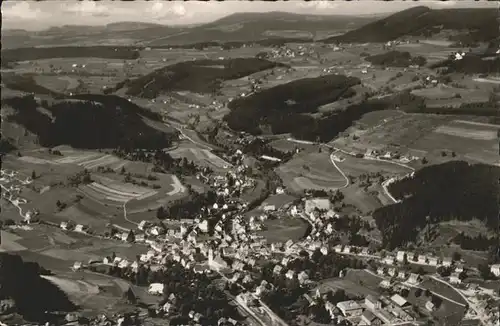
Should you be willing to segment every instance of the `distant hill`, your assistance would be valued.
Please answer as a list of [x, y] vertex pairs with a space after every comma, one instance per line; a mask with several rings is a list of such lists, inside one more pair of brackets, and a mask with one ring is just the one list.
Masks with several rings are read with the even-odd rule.
[[285, 65], [261, 59], [253, 58], [234, 58], [236, 59], [212, 60], [199, 60], [183, 62], [161, 68], [154, 71], [144, 76], [128, 82], [124, 86], [128, 88], [126, 92], [127, 95], [138, 96], [148, 98], [155, 98], [162, 92], [182, 90], [187, 90], [200, 93], [212, 93], [218, 91], [222, 81], [241, 78], [257, 72]]
[[74, 26], [62, 26], [39, 32], [15, 31], [2, 31], [2, 48], [10, 48], [40, 46], [63, 46], [108, 44], [119, 45], [127, 45], [136, 44], [152, 46], [159, 46], [176, 45], [214, 41], [219, 42], [230, 42], [235, 41], [246, 42], [260, 40], [268, 38], [311, 38], [318, 37], [323, 38], [334, 33], [341, 33], [361, 26], [377, 19], [376, 17], [363, 17], [331, 15], [303, 15], [280, 12], [273, 12], [269, 13], [242, 13], [231, 15], [210, 23], [193, 26], [169, 26], [136, 22], [125, 22], [109, 24], [105, 26], [90, 26], [85, 28]]
[[499, 24], [497, 20], [498, 16], [498, 10], [486, 8], [469, 8], [433, 10], [424, 6], [419, 6], [398, 12], [387, 17], [368, 24], [339, 36], [328, 38], [322, 41], [333, 43], [338, 42], [357, 42], [361, 43], [370, 42], [385, 42], [402, 37], [411, 36], [430, 36], [437, 33], [442, 30], [453, 30], [461, 33], [462, 35], [455, 38], [456, 41], [460, 41], [460, 37], [465, 37], [469, 43], [471, 40], [480, 41], [487, 41], [498, 37]]
[[24, 48], [6, 49], [1, 52], [1, 56], [2, 64], [6, 64], [18, 61], [24, 61], [45, 59], [52, 58], [81, 58], [88, 57], [112, 59], [136, 59], [140, 56], [135, 47], [124, 47], [102, 46], [90, 46], [88, 47], [60, 47], [38, 48]]

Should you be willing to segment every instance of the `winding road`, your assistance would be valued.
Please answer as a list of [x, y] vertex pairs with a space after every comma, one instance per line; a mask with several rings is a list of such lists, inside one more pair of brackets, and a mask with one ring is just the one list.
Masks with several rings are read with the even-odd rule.
[[[346, 180], [346, 184], [338, 189], [346, 188], [349, 184], [349, 180], [345, 173], [340, 169], [333, 159], [333, 155], [338, 152], [339, 152], [352, 157], [356, 157], [354, 154], [333, 146], [329, 145], [325, 143], [319, 143], [320, 147], [322, 145], [335, 150], [330, 156], [330, 161], [334, 166], [342, 175]], [[363, 156], [362, 159], [367, 160], [378, 161], [391, 164], [397, 165], [405, 168], [410, 170], [412, 172], [402, 177], [405, 178], [415, 171], [416, 169], [406, 164], [389, 160], [380, 159], [375, 157], [371, 157]], [[390, 178], [382, 183], [383, 190], [387, 197], [391, 199], [395, 203], [400, 202], [392, 196], [388, 190], [389, 184], [397, 180], [394, 178]], [[308, 144], [312, 145], [316, 143], [315, 142], [293, 139], [295, 138], [287, 138], [287, 142], [288, 141], [301, 144]]]

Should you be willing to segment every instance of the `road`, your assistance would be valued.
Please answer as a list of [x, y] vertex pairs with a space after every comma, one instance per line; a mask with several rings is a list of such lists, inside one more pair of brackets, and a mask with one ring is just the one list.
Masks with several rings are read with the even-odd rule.
[[204, 143], [199, 142], [195, 140], [189, 136], [185, 133], [185, 130], [189, 130], [190, 129], [185, 129], [184, 125], [181, 124], [170, 120], [164, 119], [164, 123], [172, 127], [178, 131], [179, 131], [183, 138], [187, 139], [188, 140], [194, 144], [206, 149], [211, 150], [212, 150], [212, 147]]
[[456, 291], [467, 303], [470, 309], [474, 311], [481, 322], [482, 325], [491, 325], [485, 317], [487, 317], [483, 314], [481, 314], [475, 304], [470, 301], [460, 290], [456, 288], [451, 284], [450, 283], [432, 275], [429, 277], [436, 281], [440, 282], [447, 285]]
[[[276, 326], [290, 326], [271, 310], [261, 299], [257, 297], [253, 294], [250, 295], [258, 301], [261, 306], [266, 312], [269, 316], [274, 322], [273, 325]], [[235, 300], [239, 307], [250, 313], [252, 317], [258, 321], [262, 326], [272, 326], [265, 323], [252, 312], [247, 306], [242, 304], [239, 300]], [[225, 275], [216, 269], [211, 269], [215, 272], [221, 276], [226, 282], [230, 281]], [[241, 288], [246, 291], [246, 290], [240, 283], [235, 283]]]
[[347, 176], [345, 174], [337, 165], [334, 160], [333, 156], [335, 152], [330, 155], [330, 160], [333, 165], [341, 174], [344, 178], [346, 182], [345, 185], [337, 189], [342, 189], [347, 187], [348, 185], [349, 187], [349, 180]]
[[[333, 156], [334, 153], [339, 152], [351, 156], [355, 156], [351, 153], [336, 147], [326, 144], [321, 143], [318, 145], [322, 145], [331, 148], [335, 150], [330, 156], [331, 162], [335, 167], [343, 176], [346, 180], [346, 184], [338, 189], [346, 188], [349, 184], [349, 180], [342, 170], [338, 167], [334, 161]], [[364, 156], [362, 159], [382, 162], [397, 165], [409, 169], [411, 172], [402, 178], [406, 177], [415, 171], [416, 169], [406, 164], [389, 160], [380, 159], [375, 157], [370, 157]], [[392, 196], [387, 188], [389, 184], [396, 180], [392, 178], [383, 182], [382, 185], [385, 194], [389, 198], [395, 203], [400, 202]], [[305, 144], [314, 144], [313, 142], [294, 139], [292, 138], [287, 138], [288, 141], [296, 143]]]
[[[460, 306], [465, 307], [465, 305], [463, 303], [459, 302], [456, 301], [440, 294], [429, 290], [432, 294], [443, 299]], [[400, 283], [409, 287], [415, 288], [419, 288], [423, 290], [427, 290], [426, 288], [413, 284], [408, 283], [405, 281], [404, 281]], [[365, 269], [365, 271], [372, 275], [377, 277], [383, 280], [385, 280], [388, 278], [379, 275], [373, 272], [368, 269]]]

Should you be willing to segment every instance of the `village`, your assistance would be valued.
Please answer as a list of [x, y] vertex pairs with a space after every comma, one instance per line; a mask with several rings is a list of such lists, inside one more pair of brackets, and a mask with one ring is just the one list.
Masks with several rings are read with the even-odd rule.
[[[351, 245], [342, 245], [335, 241], [336, 237], [335, 221], [343, 218], [335, 211], [329, 198], [305, 198], [278, 209], [272, 205], [264, 207], [260, 214], [249, 214], [246, 203], [237, 196], [254, 181], [245, 175], [244, 153], [237, 150], [233, 155], [237, 163], [224, 175], [198, 173], [198, 178], [213, 188], [217, 196], [216, 202], [206, 207], [190, 220], [185, 219], [176, 227], [167, 226], [161, 221], [141, 221], [136, 229], [124, 230], [114, 229], [104, 234], [96, 234], [86, 225], [63, 222], [52, 227], [58, 227], [65, 232], [76, 232], [94, 237], [110, 239], [135, 244], [144, 248], [144, 253], [131, 260], [115, 255], [103, 257], [100, 261], [75, 261], [71, 268], [75, 271], [87, 270], [104, 272], [110, 268], [121, 277], [134, 277], [142, 268], [152, 272], [160, 272], [172, 264], [177, 264], [197, 274], [222, 278], [234, 293], [234, 302], [259, 325], [288, 325], [271, 308], [266, 295], [276, 289], [273, 280], [295, 282], [302, 292], [310, 307], [320, 307], [328, 312], [330, 322], [348, 325], [388, 325], [419, 324], [422, 315], [430, 314], [446, 300], [464, 307], [466, 318], [478, 320], [484, 325], [494, 325], [500, 316], [497, 307], [491, 305], [497, 298], [499, 294], [471, 283], [462, 283], [468, 272], [477, 269], [473, 266], [466, 266], [458, 257], [438, 257], [430, 254], [399, 250], [393, 252]], [[379, 288], [384, 290], [378, 297], [370, 296], [331, 302], [326, 294], [314, 289], [314, 285], [322, 282], [311, 270], [301, 269], [302, 264], [319, 264], [314, 267], [320, 269], [318, 255], [334, 259], [355, 259], [355, 264], [340, 270], [333, 277], [341, 278], [352, 269], [361, 269], [380, 278]], [[21, 205], [27, 201], [18, 196], [22, 186], [31, 183], [30, 178], [20, 180], [15, 171], [2, 170], [2, 197], [17, 207], [24, 220], [21, 226], [12, 222], [4, 223], [4, 228], [36, 228], [37, 223], [45, 223], [38, 218], [36, 209], [23, 212]], [[270, 243], [256, 233], [264, 228], [264, 222], [270, 218], [287, 219], [302, 219], [311, 226], [306, 237], [296, 242], [289, 240], [284, 243]], [[425, 287], [430, 279], [452, 288], [464, 300], [463, 304]], [[424, 312], [416, 310], [405, 298], [411, 289], [422, 289], [429, 295], [424, 305]], [[148, 291], [156, 295], [166, 295], [165, 283], [154, 282], [147, 285]], [[174, 304], [171, 299], [156, 308], [156, 313], [167, 318]], [[204, 311], [193, 311], [188, 314], [194, 323], [201, 323]], [[500, 264], [488, 266], [492, 277], [500, 277]], [[273, 274], [267, 277], [257, 272], [266, 266]], [[239, 323], [235, 319], [220, 319], [219, 326], [228, 321], [235, 325]], [[286, 193], [286, 189], [279, 187], [275, 193], [280, 194]]]

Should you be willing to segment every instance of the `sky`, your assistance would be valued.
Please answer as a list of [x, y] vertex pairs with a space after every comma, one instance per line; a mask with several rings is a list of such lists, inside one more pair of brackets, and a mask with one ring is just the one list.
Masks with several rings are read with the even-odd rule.
[[239, 1], [235, 0], [219, 2], [213, 1], [204, 2], [190, 1], [133, 1], [129, 2], [117, 1], [75, 1], [69, 0], [59, 1], [42, 1], [4, 0], [2, 4], [2, 10], [3, 28], [12, 29], [41, 30], [56, 26], [71, 25], [104, 25], [109, 23], [130, 21], [155, 23], [169, 25], [198, 24], [212, 21], [234, 13], [243, 12], [258, 12], [281, 11], [308, 14], [335, 15], [377, 14], [394, 12], [414, 6], [424, 5], [435, 9], [444, 8], [475, 7], [488, 7], [497, 8], [497, 4], [493, 2], [461, 0], [457, 1], [393, 1], [389, 2], [362, 0], [348, 2], [344, 1], [314, 1], [306, 2], [299, 0], [294, 0], [285, 2]]

